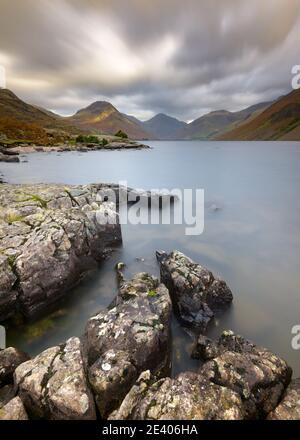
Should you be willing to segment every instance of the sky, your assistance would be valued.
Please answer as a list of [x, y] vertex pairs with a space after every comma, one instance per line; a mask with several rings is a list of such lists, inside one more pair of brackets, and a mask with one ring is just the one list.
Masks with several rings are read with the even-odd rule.
[[108, 100], [121, 111], [144, 120], [162, 112], [186, 121], [190, 121], [210, 111], [224, 109], [236, 111], [256, 103], [274, 99], [291, 91], [292, 67], [300, 62], [300, 0], [92, 0], [0, 0], [0, 66], [5, 67], [7, 87], [28, 102], [41, 106], [65, 115], [69, 115], [97, 100]]

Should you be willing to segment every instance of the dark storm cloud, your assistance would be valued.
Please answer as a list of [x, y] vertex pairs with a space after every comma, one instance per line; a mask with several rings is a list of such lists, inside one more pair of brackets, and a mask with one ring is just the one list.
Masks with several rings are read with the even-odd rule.
[[269, 100], [289, 91], [292, 65], [299, 64], [300, 2], [295, 0], [188, 0], [184, 2], [177, 0], [56, 0], [0, 0], [0, 64], [5, 66], [7, 74], [7, 85], [23, 98], [62, 113], [69, 114], [97, 99], [108, 99], [122, 111], [146, 118], [157, 112], [164, 112], [186, 120], [195, 118], [207, 111], [223, 108], [236, 110], [260, 101]]

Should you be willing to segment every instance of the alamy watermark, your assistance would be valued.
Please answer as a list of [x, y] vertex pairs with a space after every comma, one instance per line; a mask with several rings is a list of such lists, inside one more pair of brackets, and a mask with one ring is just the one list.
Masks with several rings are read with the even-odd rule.
[[294, 325], [291, 331], [292, 335], [294, 335], [291, 341], [291, 345], [294, 350], [299, 350], [300, 348], [300, 325]]
[[291, 84], [293, 89], [297, 90], [298, 89], [300, 88], [300, 65], [294, 65], [291, 72], [293, 76]]
[[0, 325], [0, 350], [6, 348], [6, 330], [4, 326]]
[[[128, 188], [127, 182], [120, 182], [118, 186], [112, 188], [108, 187], [99, 190], [96, 197], [97, 202], [105, 202], [107, 209], [100, 209], [96, 211], [96, 219], [98, 224], [119, 224], [124, 225], [128, 224], [135, 225], [156, 225], [160, 224], [165, 225], [185, 225], [185, 235], [201, 235], [204, 230], [204, 189], [191, 189], [153, 190], [147, 191]], [[115, 213], [114, 206], [119, 206], [119, 212]]]
[[0, 65], [0, 88], [6, 88], [6, 72], [4, 66]]

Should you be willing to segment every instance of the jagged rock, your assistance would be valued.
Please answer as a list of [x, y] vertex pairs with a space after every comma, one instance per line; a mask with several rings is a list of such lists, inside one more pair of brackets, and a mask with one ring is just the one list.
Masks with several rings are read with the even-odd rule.
[[21, 400], [19, 397], [15, 397], [2, 408], [0, 410], [0, 420], [28, 420], [28, 416]]
[[157, 256], [160, 266], [161, 280], [169, 289], [172, 299], [175, 312], [184, 325], [191, 326], [197, 329], [201, 332], [205, 331], [214, 314], [224, 310], [232, 301], [233, 297], [232, 293], [224, 281], [216, 278], [211, 272], [200, 265], [195, 263], [183, 254], [175, 250], [169, 255], [162, 251], [158, 251]]
[[13, 384], [9, 384], [11, 385], [5, 385], [4, 387], [0, 388], [0, 409], [4, 406], [11, 400], [14, 398], [16, 394]]
[[160, 284], [157, 279], [145, 273], [141, 273], [134, 276], [132, 280], [127, 281], [122, 277], [118, 296], [108, 310], [101, 312], [89, 320], [86, 329], [84, 340], [89, 369], [89, 380], [94, 392], [99, 411], [102, 417], [106, 417], [108, 413], [118, 406], [140, 373], [147, 368], [159, 376], [169, 373], [170, 361], [169, 355], [171, 342], [170, 331], [171, 303], [168, 291], [164, 285]]
[[275, 409], [275, 410], [270, 413], [267, 418], [269, 420], [300, 420], [300, 378], [292, 380], [290, 384], [286, 390], [283, 396], [282, 400], [279, 404]]
[[209, 338], [203, 335], [199, 335], [193, 348], [193, 349], [191, 357], [194, 359], [208, 360], [218, 356], [219, 350], [218, 344], [216, 342]]
[[198, 374], [190, 372], [182, 373], [174, 379], [166, 378], [156, 381], [151, 376], [149, 370], [142, 373], [137, 382], [131, 389], [123, 401], [119, 409], [112, 413], [108, 419], [113, 420], [212, 420], [238, 420], [243, 419], [243, 406], [240, 398], [238, 394], [228, 389], [212, 383], [202, 376]]
[[88, 420], [96, 418], [94, 400], [87, 383], [86, 378], [80, 340], [77, 338], [71, 338], [63, 345], [50, 348], [31, 360], [20, 365], [15, 372], [15, 384], [18, 389], [18, 393], [29, 415], [35, 418], [51, 419], [60, 420], [64, 419], [73, 420]]
[[13, 380], [13, 374], [16, 368], [21, 364], [29, 360], [29, 356], [25, 353], [21, 351], [11, 347], [1, 350], [0, 351], [0, 387], [12, 382]]
[[5, 184], [0, 186], [0, 276], [0, 320], [6, 319], [18, 309], [26, 316], [32, 316], [43, 310], [50, 304], [58, 300], [76, 283], [86, 271], [96, 267], [98, 262], [106, 258], [115, 244], [121, 242], [121, 230], [116, 213], [117, 207], [113, 202], [102, 202], [97, 193], [103, 189], [102, 185], [71, 186], [67, 188], [62, 185], [9, 185]]
[[258, 346], [238, 335], [230, 331], [224, 331], [219, 340], [217, 346], [215, 344], [213, 352], [209, 343], [207, 353], [203, 347], [204, 357], [209, 358], [213, 355], [213, 359], [207, 362], [201, 367], [200, 372], [208, 379], [214, 383], [224, 386], [238, 393], [241, 397], [245, 410], [246, 417], [250, 419], [257, 418], [264, 418], [270, 411], [274, 410], [281, 398], [285, 389], [291, 378], [292, 371], [285, 361], [266, 349]]

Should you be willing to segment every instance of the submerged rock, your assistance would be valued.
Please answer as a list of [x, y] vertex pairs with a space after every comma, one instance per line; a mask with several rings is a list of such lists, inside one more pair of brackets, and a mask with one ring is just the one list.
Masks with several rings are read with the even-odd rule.
[[267, 420], [300, 420], [300, 378], [296, 379], [292, 380], [290, 384], [286, 390], [281, 401], [277, 407], [268, 415]]
[[4, 407], [0, 409], [0, 420], [28, 420], [28, 417], [26, 411], [22, 402], [20, 398], [19, 397], [15, 397], [7, 403]]
[[141, 273], [134, 276], [132, 280], [128, 281], [120, 277], [120, 286], [118, 295], [109, 309], [94, 316], [87, 323], [84, 341], [88, 365], [89, 378], [101, 416], [105, 417], [118, 406], [141, 372], [148, 368], [159, 377], [168, 374], [170, 365], [170, 347], [171, 343], [170, 330], [171, 302], [167, 288], [159, 283], [157, 279], [145, 273]]
[[0, 387], [10, 383], [13, 381], [13, 374], [15, 370], [18, 366], [24, 362], [30, 360], [29, 356], [25, 353], [21, 351], [11, 347], [1, 350], [0, 351]]
[[79, 338], [71, 338], [63, 345], [50, 348], [31, 360], [20, 365], [15, 372], [15, 385], [29, 415], [34, 418], [38, 418], [60, 420], [66, 419], [71, 420], [90, 420], [96, 418], [94, 402], [92, 394], [87, 383], [83, 360], [81, 344]]
[[194, 262], [183, 254], [175, 250], [169, 255], [164, 252], [158, 251], [157, 256], [160, 266], [161, 280], [169, 289], [172, 299], [175, 312], [184, 325], [190, 326], [195, 328], [202, 333], [206, 330], [208, 324], [213, 317], [215, 313], [222, 311], [231, 304], [233, 297], [232, 293], [225, 282], [215, 277], [209, 270]]
[[98, 191], [102, 191], [103, 185], [70, 186], [67, 188], [61, 185], [9, 185], [5, 184], [0, 186], [0, 276], [0, 320], [8, 319], [18, 309], [26, 316], [33, 316], [63, 296], [80, 278], [83, 273], [93, 268], [110, 253], [112, 246], [121, 242], [121, 231], [116, 210], [116, 204], [101, 201], [98, 196]]
[[239, 394], [243, 402], [245, 410], [246, 417], [250, 419], [257, 418], [263, 418], [271, 411], [275, 409], [282, 396], [285, 389], [290, 382], [292, 371], [285, 361], [266, 349], [258, 346], [238, 335], [230, 331], [224, 331], [217, 344], [213, 344], [207, 340], [207, 349], [202, 345], [202, 351], [204, 355], [204, 359], [211, 359], [204, 364], [199, 372], [212, 382], [228, 388]]
[[168, 377], [157, 381], [151, 376], [149, 370], [142, 373], [137, 382], [131, 389], [123, 401], [119, 409], [111, 414], [110, 420], [211, 420], [238, 420], [243, 419], [243, 406], [240, 398], [238, 394], [228, 389], [210, 382], [202, 375], [190, 372], [182, 373], [174, 379]]

